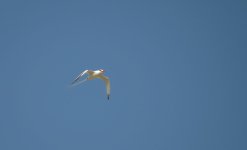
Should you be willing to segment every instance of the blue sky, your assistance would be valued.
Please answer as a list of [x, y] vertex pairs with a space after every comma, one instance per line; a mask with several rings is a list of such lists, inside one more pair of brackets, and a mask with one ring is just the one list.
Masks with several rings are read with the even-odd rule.
[[[247, 58], [247, 23], [246, 19], [247, 11], [247, 4], [244, 0], [230, 1], [223, 1], [217, 0], [211, 1], [137, 1], [133, 0], [117, 1], [58, 1], [0, 1], [0, 42], [1, 93], [0, 98], [0, 149], [9, 150], [79, 150], [83, 149], [90, 150], [127, 150], [148, 150], [152, 149], [159, 150], [210, 150], [247, 149], [247, 117], [247, 93]], [[101, 69], [106, 69], [105, 75], [111, 78], [111, 100], [107, 102], [104, 83], [99, 80], [94, 80], [73, 88], [68, 88], [71, 81], [82, 71], [86, 69]]]

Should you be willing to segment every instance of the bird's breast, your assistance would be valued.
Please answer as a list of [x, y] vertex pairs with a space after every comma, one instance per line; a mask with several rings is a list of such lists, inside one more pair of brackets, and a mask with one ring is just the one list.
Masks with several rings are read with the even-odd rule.
[[104, 72], [96, 71], [98, 72], [94, 72], [93, 76], [97, 77], [98, 76], [102, 75], [103, 73]]

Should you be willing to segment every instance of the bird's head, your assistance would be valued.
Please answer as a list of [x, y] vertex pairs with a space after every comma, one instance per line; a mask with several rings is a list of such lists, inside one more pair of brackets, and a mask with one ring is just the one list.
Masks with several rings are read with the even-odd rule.
[[106, 72], [102, 69], [99, 69], [99, 71], [104, 72]]

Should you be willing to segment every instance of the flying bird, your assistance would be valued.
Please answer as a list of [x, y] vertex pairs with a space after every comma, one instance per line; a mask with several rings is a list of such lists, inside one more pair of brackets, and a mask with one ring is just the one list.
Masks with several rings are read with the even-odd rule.
[[[86, 70], [82, 72], [76, 77], [72, 83], [72, 85], [76, 85], [79, 84], [85, 81], [92, 80], [98, 78], [104, 81], [106, 85], [107, 98], [109, 101], [110, 95], [110, 82], [109, 78], [103, 75], [105, 71], [102, 69], [98, 69], [100, 70], [94, 70], [96, 71], [90, 70]], [[81, 82], [80, 81], [80, 80], [84, 74], [88, 74], [88, 77], [84, 80]]]

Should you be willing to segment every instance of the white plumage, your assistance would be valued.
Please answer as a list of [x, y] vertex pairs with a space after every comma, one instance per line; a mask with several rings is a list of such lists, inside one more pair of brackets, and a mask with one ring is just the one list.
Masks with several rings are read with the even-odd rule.
[[81, 83], [80, 81], [81, 77], [85, 74], [88, 74], [88, 77], [84, 80], [82, 82], [89, 80], [92, 80], [96, 78], [102, 79], [105, 82], [106, 86], [107, 98], [109, 101], [110, 95], [110, 82], [109, 78], [103, 75], [105, 71], [102, 69], [98, 69], [100, 70], [94, 70], [96, 71], [90, 70], [86, 70], [82, 72], [76, 77], [72, 83], [72, 85], [78, 85], [76, 84]]

